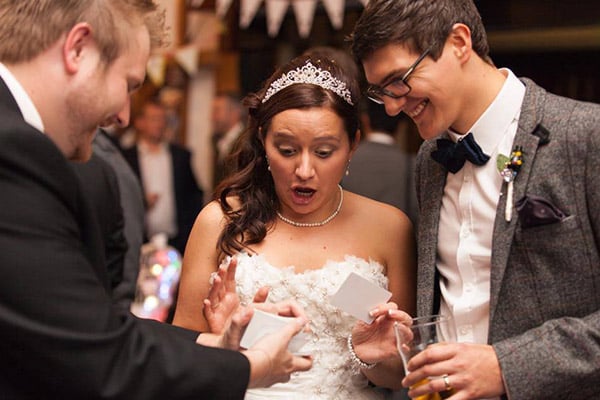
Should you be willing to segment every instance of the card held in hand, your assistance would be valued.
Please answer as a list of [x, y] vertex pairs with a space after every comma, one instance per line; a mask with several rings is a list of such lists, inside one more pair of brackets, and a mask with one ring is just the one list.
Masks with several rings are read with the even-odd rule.
[[[240, 343], [240, 346], [247, 349], [253, 346], [259, 340], [266, 335], [279, 331], [286, 325], [294, 319], [291, 317], [285, 317], [255, 309], [253, 316], [246, 329]], [[295, 355], [310, 355], [302, 348], [309, 341], [309, 335], [304, 332], [300, 332], [291, 339], [287, 349]]]
[[369, 311], [378, 305], [387, 302], [393, 294], [387, 290], [352, 272], [341, 285], [338, 290], [330, 299], [330, 303], [341, 310], [369, 324], [374, 320], [369, 314]]

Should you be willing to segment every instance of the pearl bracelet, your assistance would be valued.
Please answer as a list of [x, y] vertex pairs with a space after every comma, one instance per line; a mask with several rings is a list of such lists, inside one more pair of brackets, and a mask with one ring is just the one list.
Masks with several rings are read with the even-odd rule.
[[364, 369], [370, 369], [374, 368], [377, 364], [377, 363], [370, 364], [365, 362], [358, 357], [354, 350], [354, 347], [352, 341], [352, 336], [351, 332], [348, 336], [347, 341], [347, 345], [350, 356], [351, 361], [359, 367], [359, 368]]

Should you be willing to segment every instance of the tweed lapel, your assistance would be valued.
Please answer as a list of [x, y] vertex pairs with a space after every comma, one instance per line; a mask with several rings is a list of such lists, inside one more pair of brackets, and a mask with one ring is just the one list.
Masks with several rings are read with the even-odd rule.
[[[545, 99], [544, 91], [529, 80], [522, 79], [526, 86], [526, 91], [521, 110], [517, 131], [514, 141], [513, 146], [523, 146], [523, 165], [513, 184], [514, 188], [513, 204], [525, 195], [532, 166], [541, 139], [534, 134], [543, 117], [542, 112]], [[507, 201], [507, 184], [503, 183], [497, 209], [494, 226], [491, 261], [490, 311], [490, 321], [493, 319], [498, 297], [509, 256], [514, 233], [518, 220], [514, 207], [510, 223], [505, 220], [505, 209]]]
[[429, 210], [429, 213], [420, 213], [419, 217], [418, 234], [419, 255], [418, 288], [417, 311], [419, 315], [428, 315], [435, 311], [435, 293], [440, 290], [435, 279], [438, 232], [442, 198], [446, 181], [447, 171], [438, 163], [432, 160], [429, 153], [436, 148], [435, 140], [425, 144], [421, 150], [421, 154], [423, 158], [418, 178], [420, 185], [419, 192], [420, 210]]

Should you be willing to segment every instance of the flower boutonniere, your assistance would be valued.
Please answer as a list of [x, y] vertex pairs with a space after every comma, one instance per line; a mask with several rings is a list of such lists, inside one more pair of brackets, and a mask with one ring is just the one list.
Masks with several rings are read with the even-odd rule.
[[508, 183], [507, 198], [505, 212], [505, 221], [510, 222], [512, 217], [513, 203], [513, 183], [517, 176], [523, 164], [523, 151], [521, 146], [515, 146], [509, 157], [502, 154], [499, 154], [497, 158], [497, 167], [504, 181]]

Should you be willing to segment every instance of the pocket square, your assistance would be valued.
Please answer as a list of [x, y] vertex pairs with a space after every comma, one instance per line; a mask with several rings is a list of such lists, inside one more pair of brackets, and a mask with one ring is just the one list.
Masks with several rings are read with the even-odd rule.
[[539, 196], [533, 195], [528, 195], [517, 201], [516, 206], [520, 221], [523, 228], [529, 228], [554, 223], [562, 221], [567, 215], [554, 205], [547, 200]]

